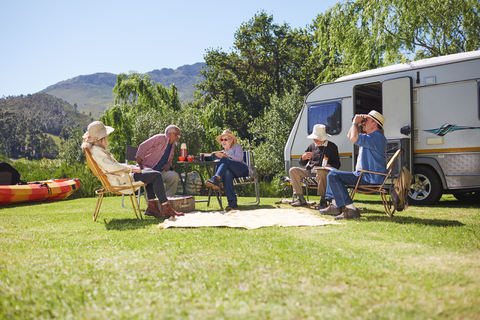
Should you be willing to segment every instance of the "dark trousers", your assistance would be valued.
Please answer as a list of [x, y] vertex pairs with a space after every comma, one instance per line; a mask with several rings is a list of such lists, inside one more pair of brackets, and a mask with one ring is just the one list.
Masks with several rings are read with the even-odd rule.
[[161, 173], [157, 171], [150, 168], [144, 168], [141, 173], [134, 173], [133, 177], [135, 181], [141, 181], [147, 184], [146, 186], [147, 198], [149, 200], [157, 198], [159, 199], [160, 203], [164, 203], [168, 200], [165, 193], [165, 189]]

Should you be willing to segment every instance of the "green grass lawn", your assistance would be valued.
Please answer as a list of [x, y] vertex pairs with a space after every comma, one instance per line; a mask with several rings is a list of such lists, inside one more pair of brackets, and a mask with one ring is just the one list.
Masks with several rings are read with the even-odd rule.
[[[119, 197], [106, 197], [97, 222], [92, 222], [92, 216], [96, 199], [79, 199], [27, 205], [7, 206], [0, 208], [0, 319], [326, 319], [478, 319], [480, 315], [480, 205], [461, 205], [451, 197], [444, 197], [439, 205], [431, 207], [411, 207], [389, 219], [385, 214], [379, 197], [358, 195], [356, 204], [361, 208], [362, 218], [320, 227], [265, 228], [252, 230], [227, 228], [157, 229], [159, 220], [149, 217], [142, 221], [135, 218], [132, 210], [121, 209]], [[274, 203], [280, 199], [262, 199], [262, 208], [291, 207]], [[197, 210], [219, 209], [217, 204], [208, 209], [205, 203], [197, 204]], [[246, 210], [256, 207], [240, 207]]]

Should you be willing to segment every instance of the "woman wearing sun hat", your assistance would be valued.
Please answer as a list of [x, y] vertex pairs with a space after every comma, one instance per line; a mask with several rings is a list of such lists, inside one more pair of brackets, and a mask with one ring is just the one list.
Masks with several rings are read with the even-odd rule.
[[221, 152], [214, 153], [215, 157], [220, 158], [220, 161], [217, 167], [215, 175], [205, 182], [206, 186], [211, 187], [215, 189], [219, 189], [220, 181], [222, 181], [228, 201], [227, 211], [237, 207], [237, 199], [233, 184], [233, 179], [239, 177], [245, 177], [253, 174], [251, 168], [247, 166], [243, 159], [243, 151], [240, 145], [237, 145], [237, 139], [230, 130], [224, 130], [222, 134], [216, 137], [216, 141], [222, 145], [223, 149]]
[[[140, 169], [140, 167], [118, 163], [110, 153], [106, 151], [108, 144], [108, 135], [115, 130], [99, 121], [94, 121], [88, 125], [87, 130], [83, 137], [82, 149], [89, 149], [93, 159], [103, 172], [112, 172], [126, 169], [131, 170], [130, 175], [118, 174], [111, 174], [106, 176], [113, 187], [131, 184], [128, 180], [133, 181], [140, 181], [147, 183], [146, 188], [148, 202], [148, 206], [144, 215], [153, 216], [160, 218], [167, 218], [173, 216], [184, 215], [175, 211], [171, 206], [166, 197], [163, 180], [160, 172], [149, 168]], [[156, 196], [160, 200], [155, 200]], [[158, 207], [161, 206], [161, 211]]]

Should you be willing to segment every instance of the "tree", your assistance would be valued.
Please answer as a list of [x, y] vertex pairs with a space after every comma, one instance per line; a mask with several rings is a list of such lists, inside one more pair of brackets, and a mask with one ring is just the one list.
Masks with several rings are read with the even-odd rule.
[[299, 87], [295, 87], [292, 92], [279, 97], [276, 95], [271, 95], [271, 106], [266, 109], [263, 117], [257, 118], [252, 125], [250, 129], [258, 144], [255, 150], [255, 158], [260, 175], [264, 177], [272, 177], [277, 174], [284, 172], [285, 165], [284, 160], [284, 149], [291, 130], [303, 105], [303, 97]]
[[396, 0], [382, 0], [369, 10], [369, 14], [377, 16], [383, 31], [389, 35], [398, 48], [403, 48], [415, 53], [415, 60], [420, 59], [480, 49], [480, 2], [476, 0], [450, 0], [446, 1], [434, 0], [425, 1], [417, 0], [406, 1]]
[[[121, 73], [117, 77], [117, 82], [113, 90], [115, 105], [111, 108], [107, 109], [100, 120], [105, 124], [114, 127], [115, 131], [109, 136], [109, 149], [119, 161], [124, 161], [126, 145], [131, 145], [137, 119], [140, 115], [156, 110], [158, 115], [164, 115], [170, 111], [180, 111], [181, 105], [176, 86], [172, 84], [168, 90], [159, 83], [154, 83], [148, 75], [143, 76], [136, 72], [132, 72], [128, 75]], [[152, 126], [157, 129], [156, 134], [160, 131], [156, 125]]]
[[434, 0], [430, 1], [412, 0], [359, 0], [339, 3], [323, 14], [318, 15], [313, 25], [316, 40], [318, 44], [313, 55], [323, 64], [317, 80], [320, 83], [332, 81], [341, 76], [401, 62], [408, 62], [410, 58], [418, 59], [480, 49], [480, 5], [478, 0], [452, 0], [446, 1]]
[[263, 114], [265, 108], [270, 105], [269, 94], [275, 94], [279, 97], [292, 90], [295, 85], [299, 85], [304, 95], [315, 87], [315, 80], [314, 75], [318, 73], [319, 64], [310, 57], [314, 47], [312, 34], [305, 30], [297, 29], [293, 30], [285, 23], [281, 25], [273, 23], [273, 17], [261, 12], [248, 22], [241, 25], [235, 34], [234, 51], [230, 53], [221, 52], [221, 49], [208, 50], [205, 58], [206, 68], [200, 72], [205, 77], [204, 81], [198, 84], [197, 88], [201, 90], [204, 104], [214, 101], [221, 103], [226, 115], [224, 125], [234, 131], [238, 132], [241, 137], [249, 138], [247, 130], [250, 123]]

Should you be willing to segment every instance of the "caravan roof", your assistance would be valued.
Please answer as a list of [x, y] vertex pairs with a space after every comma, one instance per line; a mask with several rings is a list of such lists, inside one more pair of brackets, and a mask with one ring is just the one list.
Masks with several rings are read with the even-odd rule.
[[478, 59], [480, 58], [480, 50], [478, 51], [473, 51], [449, 55], [414, 61], [407, 64], [398, 64], [366, 71], [342, 77], [338, 78], [335, 82], [339, 82], [362, 78], [370, 77], [380, 75], [423, 68], [428, 67], [435, 66], [469, 60]]

